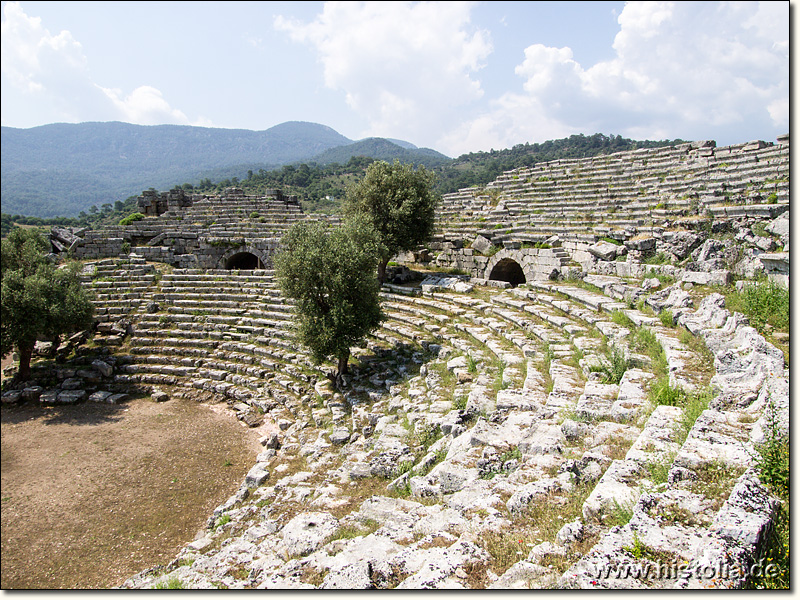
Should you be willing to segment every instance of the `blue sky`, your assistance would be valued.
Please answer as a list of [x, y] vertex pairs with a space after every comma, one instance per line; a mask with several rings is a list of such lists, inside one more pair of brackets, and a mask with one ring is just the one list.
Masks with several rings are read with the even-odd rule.
[[309, 121], [327, 125], [351, 139], [377, 136], [401, 139], [453, 156], [585, 133], [617, 134], [636, 139], [715, 139], [720, 146], [760, 139], [771, 141], [789, 130], [789, 2], [89, 2], [20, 2], [2, 2], [2, 125], [25, 128], [56, 122], [119, 121], [149, 125], [164, 123], [263, 130], [287, 121]]

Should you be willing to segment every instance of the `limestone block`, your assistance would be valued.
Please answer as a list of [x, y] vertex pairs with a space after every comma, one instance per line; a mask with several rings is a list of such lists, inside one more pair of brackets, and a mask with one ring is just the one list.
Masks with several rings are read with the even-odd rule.
[[297, 515], [286, 524], [281, 532], [288, 556], [302, 556], [307, 555], [319, 548], [326, 539], [334, 534], [339, 529], [339, 522], [333, 515], [323, 512], [307, 512]]
[[637, 462], [625, 460], [614, 460], [608, 468], [590, 495], [584, 503], [582, 512], [584, 521], [603, 521], [604, 517], [611, 515], [619, 507], [631, 509], [639, 497], [639, 483], [646, 473], [643, 467]]
[[588, 251], [590, 254], [604, 261], [613, 261], [617, 257], [619, 250], [619, 246], [602, 240], [588, 247]]
[[709, 272], [685, 271], [680, 281], [700, 285], [707, 285], [728, 286], [732, 281], [733, 277], [730, 271], [726, 270], [716, 270]]
[[88, 395], [87, 390], [65, 390], [58, 393], [57, 399], [57, 403], [62, 404], [75, 404], [80, 402], [86, 399]]
[[522, 454], [528, 454], [532, 455], [543, 454], [562, 454], [563, 450], [566, 445], [566, 438], [563, 432], [559, 426], [553, 423], [540, 423], [519, 442], [519, 449]]
[[263, 484], [269, 477], [269, 473], [266, 468], [266, 463], [256, 463], [248, 472], [245, 478], [245, 484], [249, 487], [257, 487]]

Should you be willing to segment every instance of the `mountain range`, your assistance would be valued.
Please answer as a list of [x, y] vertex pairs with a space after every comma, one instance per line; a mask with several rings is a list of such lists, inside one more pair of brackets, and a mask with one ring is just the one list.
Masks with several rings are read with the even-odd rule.
[[394, 159], [432, 167], [448, 163], [451, 159], [436, 151], [417, 147], [401, 140], [375, 138], [353, 141], [324, 125], [305, 122], [287, 122], [262, 131], [169, 125], [145, 126], [114, 122], [72, 124], [52, 124], [26, 129], [1, 127], [0, 181], [3, 213], [43, 217], [74, 216], [92, 206], [120, 201], [151, 187], [162, 190], [188, 182], [195, 183], [206, 177], [217, 179], [245, 176], [248, 170], [270, 170], [292, 163], [343, 164], [355, 155], [390, 161]]

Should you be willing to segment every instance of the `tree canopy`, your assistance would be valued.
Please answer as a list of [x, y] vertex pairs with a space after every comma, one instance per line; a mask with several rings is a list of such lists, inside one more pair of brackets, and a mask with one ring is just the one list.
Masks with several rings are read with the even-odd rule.
[[24, 380], [29, 376], [32, 352], [37, 340], [52, 340], [57, 345], [61, 336], [89, 327], [92, 321], [93, 307], [79, 281], [77, 264], [63, 268], [58, 268], [48, 260], [45, 253], [49, 249], [46, 241], [35, 231], [16, 228], [2, 242], [2, 296], [0, 328], [0, 352], [4, 356], [14, 348], [18, 350], [20, 358], [19, 377]]
[[383, 283], [387, 262], [400, 251], [413, 250], [433, 234], [435, 219], [435, 209], [439, 197], [433, 192], [434, 175], [421, 166], [416, 171], [411, 164], [402, 164], [397, 160], [391, 165], [383, 161], [373, 162], [367, 169], [364, 178], [348, 189], [344, 209], [346, 220], [362, 215], [370, 221], [379, 235], [379, 251], [378, 279]]
[[276, 276], [283, 293], [295, 301], [295, 321], [300, 342], [309, 349], [315, 361], [321, 362], [333, 356], [338, 360], [337, 381], [346, 373], [351, 347], [356, 345], [380, 324], [383, 318], [380, 306], [379, 285], [374, 275], [377, 264], [377, 234], [366, 220], [356, 218], [336, 227], [317, 221], [303, 221], [292, 226], [282, 240], [283, 251], [275, 257]]

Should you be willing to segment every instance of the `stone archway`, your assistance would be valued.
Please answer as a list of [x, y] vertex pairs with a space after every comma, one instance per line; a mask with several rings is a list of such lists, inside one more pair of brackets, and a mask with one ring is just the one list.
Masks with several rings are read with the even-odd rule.
[[488, 279], [492, 280], [509, 282], [513, 287], [526, 283], [527, 279], [522, 267], [514, 258], [507, 257], [501, 259], [494, 265], [489, 273]]
[[534, 280], [536, 277], [529, 257], [525, 255], [525, 251], [504, 248], [491, 257], [485, 268], [483, 277], [488, 280], [505, 281], [515, 286]]
[[264, 269], [263, 264], [260, 258], [251, 252], [243, 251], [242, 252], [238, 252], [225, 259], [225, 263], [224, 268], [227, 270], [249, 270]]

